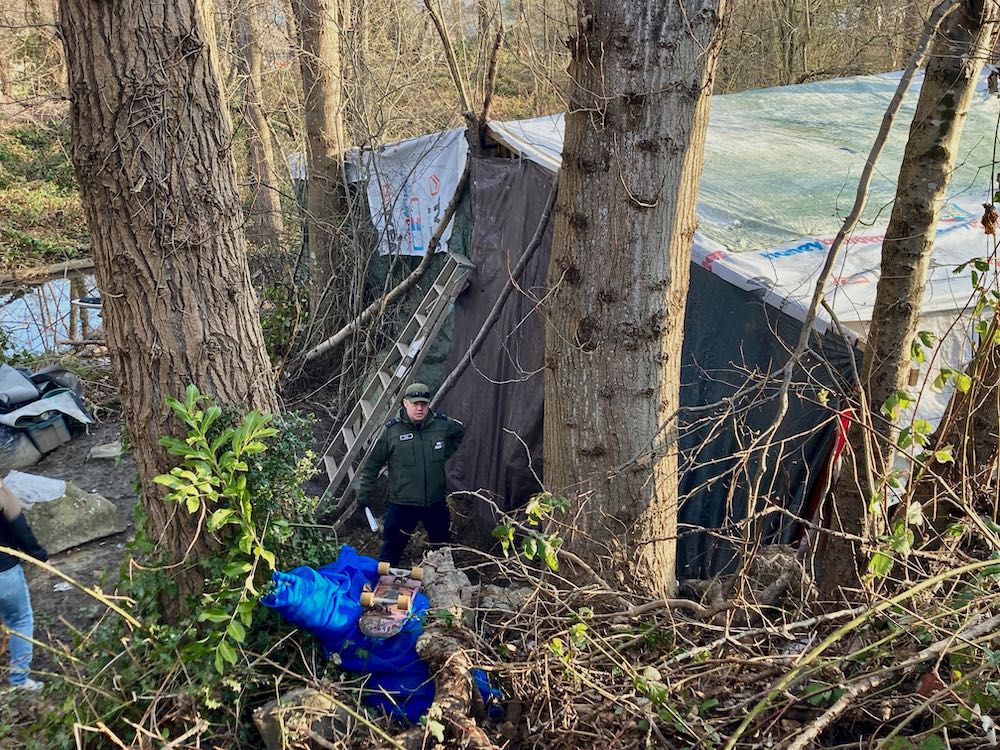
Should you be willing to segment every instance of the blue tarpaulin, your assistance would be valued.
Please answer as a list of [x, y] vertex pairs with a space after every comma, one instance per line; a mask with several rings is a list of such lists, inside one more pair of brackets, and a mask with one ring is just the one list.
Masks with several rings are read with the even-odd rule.
[[[434, 698], [434, 684], [426, 664], [417, 655], [415, 646], [422, 629], [422, 620], [428, 609], [428, 599], [420, 592], [414, 598], [411, 616], [406, 620], [399, 634], [389, 638], [374, 638], [362, 634], [358, 627], [358, 620], [363, 611], [359, 597], [366, 584], [373, 588], [378, 578], [376, 559], [359, 555], [352, 547], [344, 545], [335, 561], [318, 569], [300, 567], [288, 572], [273, 572], [273, 589], [261, 599], [261, 603], [279, 612], [285, 620], [314, 634], [320, 640], [326, 659], [337, 653], [345, 670], [370, 675], [365, 684], [363, 699], [366, 704], [415, 722], [427, 711]], [[490, 688], [484, 672], [474, 676], [487, 706], [494, 701], [499, 692]]]

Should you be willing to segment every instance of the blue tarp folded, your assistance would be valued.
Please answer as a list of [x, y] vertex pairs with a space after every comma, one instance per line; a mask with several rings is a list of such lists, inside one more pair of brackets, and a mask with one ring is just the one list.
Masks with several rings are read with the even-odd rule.
[[400, 633], [392, 638], [378, 639], [363, 635], [358, 628], [358, 620], [361, 614], [360, 595], [366, 584], [374, 585], [377, 579], [377, 560], [359, 555], [352, 547], [344, 545], [336, 561], [318, 569], [299, 567], [287, 573], [274, 572], [272, 590], [260, 602], [276, 610], [289, 622], [313, 633], [319, 640], [328, 659], [333, 653], [339, 654], [344, 670], [371, 675], [365, 684], [364, 699], [367, 704], [414, 721], [424, 714], [433, 700], [434, 686], [426, 666], [416, 654], [415, 643], [422, 631], [421, 620], [428, 607], [427, 598], [419, 592], [414, 599], [412, 616], [406, 621]]
[[[335, 561], [318, 569], [300, 567], [286, 573], [273, 572], [273, 590], [261, 599], [261, 603], [279, 612], [287, 621], [312, 633], [319, 639], [327, 658], [337, 652], [344, 670], [370, 674], [365, 684], [363, 699], [366, 704], [415, 722], [427, 711], [434, 699], [434, 684], [426, 665], [415, 652], [416, 641], [422, 631], [422, 620], [428, 609], [428, 599], [420, 592], [414, 598], [412, 613], [397, 636], [383, 639], [364, 636], [357, 627], [362, 610], [360, 595], [366, 584], [374, 586], [378, 578], [376, 559], [359, 555], [352, 547], [344, 545]], [[495, 706], [500, 692], [490, 687], [485, 673], [476, 669], [475, 681], [488, 707]]]

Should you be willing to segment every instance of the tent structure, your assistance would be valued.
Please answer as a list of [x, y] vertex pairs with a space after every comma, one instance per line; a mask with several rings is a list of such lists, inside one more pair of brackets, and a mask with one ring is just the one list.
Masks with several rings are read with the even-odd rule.
[[[713, 96], [685, 325], [681, 393], [681, 497], [678, 575], [704, 578], [732, 567], [745, 537], [786, 542], [796, 534], [794, 516], [809, 509], [825, 489], [840, 436], [835, 394], [848, 393], [874, 302], [882, 241], [920, 80], [917, 76], [881, 159], [864, 216], [837, 265], [825, 310], [815, 324], [810, 352], [796, 372], [789, 411], [773, 443], [759, 447], [755, 437], [770, 425], [777, 410], [775, 373], [784, 365], [798, 338], [818, 273], [854, 196], [857, 180], [900, 75], [896, 73]], [[458, 362], [479, 330], [536, 227], [559, 168], [563, 131], [562, 115], [490, 124], [491, 153], [470, 158], [460, 130], [448, 131], [382, 147], [366, 159], [369, 205], [384, 255], [420, 255], [469, 157], [472, 172], [464, 208], [446, 236], [447, 249], [468, 255], [477, 263], [470, 288], [455, 302], [454, 326], [443, 370], [420, 374], [434, 385]], [[543, 483], [542, 446], [544, 312], [551, 225], [544, 228], [543, 243], [519, 276], [488, 341], [444, 401], [443, 410], [468, 422], [467, 439], [449, 466], [449, 478], [458, 489], [485, 490], [504, 508], [517, 507]], [[963, 367], [972, 347], [966, 311], [974, 290], [968, 275], [953, 270], [970, 259], [990, 255], [978, 216], [991, 191], [998, 100], [986, 94], [985, 80], [966, 124], [961, 155], [940, 220], [934, 262], [925, 298], [922, 328], [934, 332], [942, 343], [914, 375], [920, 397], [908, 417], [937, 422], [951, 393], [926, 387], [940, 367]], [[492, 528], [489, 508], [473, 504], [470, 511]], [[760, 515], [765, 503], [788, 511]], [[765, 457], [767, 469], [760, 478], [757, 469]]]

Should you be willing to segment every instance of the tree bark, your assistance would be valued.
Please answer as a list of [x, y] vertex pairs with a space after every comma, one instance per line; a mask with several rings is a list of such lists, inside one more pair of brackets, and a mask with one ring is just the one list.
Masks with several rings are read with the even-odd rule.
[[176, 463], [157, 442], [161, 434], [182, 434], [163, 399], [181, 394], [192, 383], [224, 404], [243, 405], [275, 413], [277, 402], [258, 317], [258, 304], [250, 282], [231, 144], [231, 128], [220, 90], [211, 15], [200, 0], [179, 0], [152, 6], [139, 0], [61, 0], [60, 7], [70, 86], [73, 160], [90, 229], [96, 277], [102, 293], [104, 327], [138, 471], [150, 536], [167, 560], [184, 562], [165, 571], [177, 582], [177, 592], [160, 596], [168, 619], [184, 608], [187, 596], [199, 593], [205, 576], [196, 563], [210, 550], [210, 541], [199, 530], [199, 518], [163, 501], [164, 490], [151, 479]]
[[[936, 235], [936, 222], [949, 184], [966, 115], [986, 57], [992, 46], [998, 13], [992, 0], [965, 0], [943, 22], [933, 44], [898, 177], [897, 192], [883, 246], [880, 274], [861, 378], [870, 414], [870, 426], [858, 425], [851, 429], [850, 452], [859, 477], [848, 471], [838, 490], [833, 529], [875, 539], [884, 525], [884, 502], [878, 514], [867, 514], [868, 499], [881, 491], [886, 472], [891, 465], [898, 428], [880, 413], [881, 406], [897, 391], [906, 390], [911, 361], [911, 344], [915, 336]], [[861, 549], [844, 537], [831, 537], [819, 582], [830, 594], [839, 586], [858, 584]], [[862, 429], [871, 429], [871, 456], [864, 447]], [[869, 487], [865, 477], [874, 476], [877, 486]], [[870, 472], [862, 470], [868, 460]]]
[[577, 35], [570, 39], [572, 87], [559, 185], [548, 283], [553, 295], [546, 338], [544, 445], [546, 486], [572, 498], [574, 527], [568, 533], [567, 544], [596, 568], [624, 565], [628, 579], [657, 596], [669, 596], [674, 589], [678, 467], [669, 423], [679, 404], [680, 354], [698, 184], [701, 172], [709, 103], [720, 40], [725, 0], [656, 4], [655, 11], [609, 0], [581, 0]]
[[278, 178], [275, 166], [270, 128], [261, 101], [263, 87], [262, 58], [254, 14], [256, 10], [243, 1], [235, 10], [233, 22], [234, 45], [236, 49], [243, 117], [245, 121], [247, 140], [249, 188], [251, 192], [247, 232], [247, 237], [255, 247], [273, 251], [279, 249], [283, 227]]
[[348, 204], [342, 169], [345, 140], [343, 120], [343, 84], [341, 75], [340, 26], [341, 11], [340, 0], [293, 0], [302, 48], [300, 62], [304, 96], [304, 118], [308, 172], [307, 211], [312, 323], [312, 341], [323, 340], [328, 332], [336, 329], [342, 316], [334, 307], [344, 303], [341, 292], [349, 277], [345, 268], [346, 245], [343, 228], [348, 212]]
[[978, 512], [991, 517], [996, 523], [998, 512], [996, 471], [1000, 462], [1000, 345], [997, 341], [1000, 324], [995, 318], [980, 341], [972, 361], [967, 369], [972, 385], [965, 393], [954, 390], [945, 414], [931, 442], [933, 452], [951, 445], [952, 463], [933, 463], [921, 477], [913, 491], [913, 500], [921, 503], [924, 513], [938, 529], [943, 529], [948, 522], [961, 517], [964, 511], [953, 499], [952, 493], [965, 500]]

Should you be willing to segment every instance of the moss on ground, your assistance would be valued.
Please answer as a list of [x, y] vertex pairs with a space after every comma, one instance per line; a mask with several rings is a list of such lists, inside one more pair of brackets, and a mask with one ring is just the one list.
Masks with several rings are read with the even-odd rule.
[[18, 123], [0, 127], [0, 273], [13, 268], [61, 261], [76, 257], [80, 254], [80, 245], [86, 241], [87, 231], [68, 148], [69, 130], [66, 121], [52, 121], [43, 123]]

